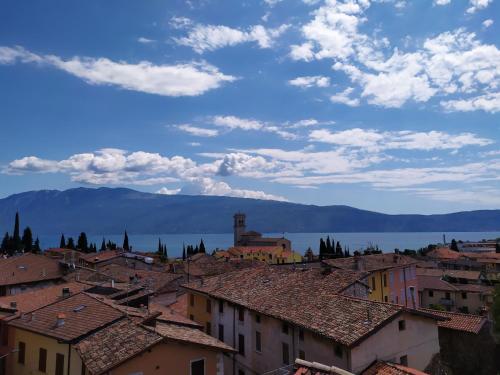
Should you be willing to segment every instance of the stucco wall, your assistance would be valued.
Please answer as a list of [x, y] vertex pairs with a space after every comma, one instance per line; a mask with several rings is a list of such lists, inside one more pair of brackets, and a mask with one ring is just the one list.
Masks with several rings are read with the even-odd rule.
[[[376, 359], [386, 360], [399, 363], [402, 356], [408, 355], [408, 365], [420, 370], [424, 370], [431, 360], [432, 356], [439, 352], [439, 348], [438, 329], [436, 321], [431, 319], [417, 316], [407, 313], [403, 313], [397, 318], [389, 323], [375, 334], [369, 337], [359, 345], [353, 348], [351, 352], [352, 360], [352, 371], [358, 373], [367, 367]], [[406, 328], [402, 331], [399, 330], [399, 320], [405, 320]]]
[[191, 344], [190, 345], [169, 341], [169, 342], [157, 344], [150, 349], [126, 362], [120, 366], [110, 371], [109, 375], [119, 375], [142, 374], [146, 375], [163, 374], [190, 375], [190, 363], [194, 360], [205, 359], [205, 375], [221, 375], [217, 372], [218, 352]]

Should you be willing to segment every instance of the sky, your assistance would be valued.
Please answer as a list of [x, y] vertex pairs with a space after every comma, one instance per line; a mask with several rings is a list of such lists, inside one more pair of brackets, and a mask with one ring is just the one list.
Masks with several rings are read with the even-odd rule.
[[467, 210], [500, 208], [500, 19], [500, 0], [226, 0], [189, 0], [28, 1], [6, 0], [0, 2], [0, 198], [23, 191], [80, 187], [126, 187], [153, 193], [220, 195], [277, 200], [320, 205], [342, 204], [387, 213], [440, 213]]

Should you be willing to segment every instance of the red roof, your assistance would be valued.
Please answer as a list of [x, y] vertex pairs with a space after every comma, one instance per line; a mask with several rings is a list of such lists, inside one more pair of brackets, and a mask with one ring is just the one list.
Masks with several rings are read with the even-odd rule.
[[427, 375], [427, 374], [419, 370], [398, 364], [387, 362], [377, 361], [368, 368], [361, 373], [361, 375]]
[[438, 326], [444, 328], [478, 334], [481, 329], [486, 321], [485, 317], [478, 315], [467, 314], [452, 312], [442, 311], [427, 309], [422, 308], [423, 311], [446, 318], [446, 320], [438, 321]]

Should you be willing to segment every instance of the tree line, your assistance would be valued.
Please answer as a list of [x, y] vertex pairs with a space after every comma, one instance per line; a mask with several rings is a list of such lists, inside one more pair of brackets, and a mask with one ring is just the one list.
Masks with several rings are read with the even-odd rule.
[[28, 225], [23, 231], [23, 236], [20, 235], [20, 224], [19, 213], [16, 211], [14, 227], [12, 237], [7, 231], [5, 234], [1, 243], [0, 247], [0, 251], [4, 254], [11, 256], [18, 252], [26, 252], [39, 253], [41, 252], [40, 243], [38, 236], [34, 241], [31, 228]]
[[327, 259], [340, 258], [347, 257], [351, 256], [349, 249], [343, 249], [339, 241], [335, 242], [334, 238], [330, 239], [330, 236], [327, 236], [326, 241], [322, 238], [320, 238], [319, 249], [319, 256], [320, 260]]
[[196, 254], [201, 253], [206, 253], [206, 249], [204, 244], [203, 239], [200, 239], [200, 244], [193, 247], [193, 245], [187, 245], [187, 246], [183, 244], [183, 246], [182, 259], [185, 260], [190, 257]]

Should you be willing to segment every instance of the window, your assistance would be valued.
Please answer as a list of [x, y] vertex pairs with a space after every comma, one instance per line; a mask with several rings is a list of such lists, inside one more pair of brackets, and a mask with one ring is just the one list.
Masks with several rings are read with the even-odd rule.
[[387, 287], [387, 274], [384, 273], [383, 276], [383, 286], [386, 287]]
[[372, 277], [372, 290], [375, 291], [376, 289], [376, 284], [375, 277]]
[[406, 329], [406, 324], [405, 320], [400, 320], [398, 323], [399, 331], [402, 331]]
[[261, 352], [262, 351], [261, 342], [261, 333], [258, 331], [256, 331], [255, 336], [255, 349], [257, 352]]
[[243, 356], [245, 355], [245, 342], [244, 335], [240, 334], [238, 336], [238, 353]]
[[194, 306], [194, 295], [192, 294], [190, 294], [190, 306]]
[[21, 364], [25, 364], [25, 354], [26, 346], [24, 342], [19, 342], [18, 345], [18, 363]]
[[303, 329], [299, 329], [299, 341], [304, 341], [304, 331]]
[[256, 313], [255, 318], [256, 323], [260, 323], [261, 321], [261, 317], [258, 313], [257, 315]]
[[43, 348], [40, 348], [39, 351], [39, 356], [38, 371], [45, 373], [46, 372], [47, 356], [47, 350]]
[[205, 360], [203, 359], [199, 359], [201, 360], [196, 360], [191, 362], [191, 370], [190, 375], [205, 375]]
[[451, 295], [448, 291], [447, 293], [446, 291], [445, 296], [446, 299], [450, 299], [451, 297]]
[[189, 319], [194, 321], [194, 315], [190, 314], [189, 318], [191, 318]]
[[64, 355], [59, 353], [57, 353], [56, 356], [56, 360], [55, 375], [63, 375], [64, 373]]
[[343, 353], [342, 346], [340, 345], [336, 345], [334, 348], [334, 352], [337, 357], [341, 358], [343, 357]]
[[388, 302], [388, 296], [384, 296], [384, 302]]
[[400, 357], [400, 364], [404, 366], [408, 366], [408, 359], [407, 355], [403, 355], [405, 356]]
[[429, 297], [434, 297], [434, 292], [433, 294], [434, 291], [433, 290], [429, 290], [428, 293]]
[[282, 358], [283, 364], [288, 365], [289, 363], [289, 345], [286, 343], [282, 343]]
[[211, 324], [210, 322], [206, 322], [206, 333], [209, 335], [211, 335]]
[[305, 360], [306, 359], [305, 356], [305, 352], [303, 350], [299, 350], [299, 359]]
[[462, 294], [462, 299], [467, 299], [467, 293], [465, 292], [460, 293]]
[[289, 327], [287, 323], [285, 322], [283, 322], [282, 325], [282, 333], [287, 334], [289, 333]]
[[238, 318], [240, 322], [243, 322], [244, 320], [244, 308], [242, 307], [238, 307]]
[[211, 307], [211, 301], [212, 300], [208, 299], [206, 301], [206, 311], [207, 313], [211, 313], [212, 308]]
[[238, 371], [238, 375], [245, 375], [245, 374], [244, 370], [239, 369]]
[[220, 341], [224, 341], [224, 326], [221, 324], [219, 324], [218, 327], [218, 338]]
[[218, 303], [219, 308], [219, 312], [221, 315], [224, 311], [224, 302], [221, 300], [220, 299]]

